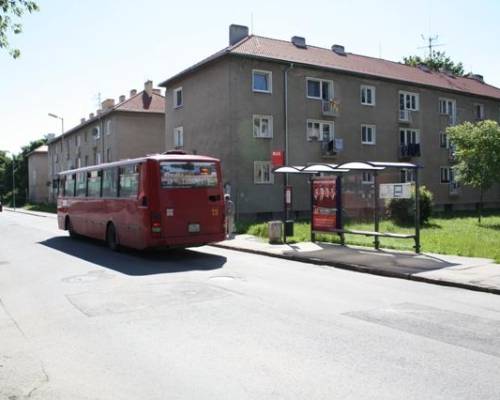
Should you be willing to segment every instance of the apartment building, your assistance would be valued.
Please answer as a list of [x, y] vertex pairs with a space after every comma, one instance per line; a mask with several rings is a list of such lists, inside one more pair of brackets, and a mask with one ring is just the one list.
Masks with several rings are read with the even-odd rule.
[[[226, 188], [233, 196], [239, 216], [281, 212], [283, 205], [283, 177], [273, 176], [271, 158], [272, 151], [285, 151], [287, 165], [304, 165], [308, 163], [337, 163], [354, 160], [393, 161], [409, 161], [422, 165], [421, 182], [433, 192], [437, 206], [460, 208], [473, 207], [478, 200], [477, 192], [470, 187], [459, 187], [454, 178], [453, 150], [445, 134], [446, 127], [457, 123], [487, 119], [500, 120], [500, 89], [487, 84], [480, 75], [470, 74], [465, 77], [456, 77], [449, 73], [432, 71], [424, 66], [412, 67], [395, 62], [348, 53], [343, 46], [335, 45], [328, 49], [308, 45], [303, 37], [295, 36], [289, 41], [249, 35], [247, 26], [230, 25], [229, 46], [161, 83], [166, 89], [166, 145], [217, 157], [222, 160]], [[303, 177], [289, 177], [294, 188], [294, 209], [307, 211], [309, 207], [307, 183]], [[500, 205], [500, 189], [496, 187], [487, 194], [486, 202], [491, 206]], [[412, 181], [412, 173], [402, 170], [400, 180]], [[372, 177], [364, 176], [368, 183]]]
[[49, 192], [50, 182], [48, 176], [48, 146], [42, 145], [31, 152], [27, 155], [28, 163], [28, 200], [32, 203], [47, 203], [49, 198]]
[[116, 104], [114, 99], [107, 99], [102, 102], [101, 107], [96, 113], [90, 113], [87, 119], [82, 118], [80, 124], [49, 141], [48, 149], [49, 174], [51, 182], [50, 201], [55, 201], [57, 190], [58, 173], [64, 170], [142, 156], [147, 154], [164, 152], [165, 146], [165, 99], [160, 90], [153, 88], [152, 80], [144, 83], [144, 91], [131, 90], [128, 98], [122, 94]]

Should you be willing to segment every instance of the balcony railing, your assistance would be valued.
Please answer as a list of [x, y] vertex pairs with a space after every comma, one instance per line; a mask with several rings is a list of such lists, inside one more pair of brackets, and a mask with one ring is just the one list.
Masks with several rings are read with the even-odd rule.
[[408, 110], [404, 109], [406, 110], [399, 110], [399, 121], [401, 122], [410, 123], [412, 119], [411, 112], [412, 111]]
[[335, 139], [327, 141], [326, 140], [321, 142], [321, 155], [322, 157], [331, 158], [336, 156], [337, 154], [337, 150], [335, 146]]
[[400, 145], [399, 157], [402, 159], [408, 159], [414, 157], [420, 157], [421, 153], [420, 148], [420, 144], [418, 143], [409, 143], [411, 144], [406, 144]]
[[321, 103], [321, 107], [322, 115], [335, 117], [339, 115], [339, 103], [334, 99], [330, 100], [322, 100]]
[[452, 126], [456, 125], [457, 121], [457, 116], [454, 114], [441, 114], [442, 122], [444, 124], [447, 126]]
[[452, 163], [456, 162], [456, 150], [454, 145], [450, 144], [448, 150], [448, 160], [451, 164]]
[[458, 182], [454, 181], [449, 183], [449, 194], [453, 196], [455, 196], [459, 194], [460, 190], [460, 185]]

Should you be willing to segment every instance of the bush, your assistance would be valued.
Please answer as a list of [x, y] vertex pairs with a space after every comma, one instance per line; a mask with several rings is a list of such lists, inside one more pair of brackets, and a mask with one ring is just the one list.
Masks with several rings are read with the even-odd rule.
[[[410, 199], [392, 199], [389, 204], [389, 217], [396, 223], [402, 225], [409, 225], [414, 223], [415, 217], [415, 192]], [[433, 203], [433, 194], [424, 186], [419, 187], [420, 201], [420, 223], [425, 224], [429, 219], [432, 213]]]

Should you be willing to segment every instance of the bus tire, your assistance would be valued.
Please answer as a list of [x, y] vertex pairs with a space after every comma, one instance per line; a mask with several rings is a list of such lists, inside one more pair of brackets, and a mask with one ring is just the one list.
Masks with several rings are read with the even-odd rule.
[[106, 242], [108, 247], [113, 251], [118, 251], [119, 247], [117, 239], [116, 231], [115, 227], [113, 223], [108, 223], [106, 231]]
[[78, 236], [74, 229], [74, 228], [71, 221], [70, 217], [67, 216], [66, 218], [65, 227], [66, 225], [66, 230], [68, 231], [71, 238], [75, 238]]

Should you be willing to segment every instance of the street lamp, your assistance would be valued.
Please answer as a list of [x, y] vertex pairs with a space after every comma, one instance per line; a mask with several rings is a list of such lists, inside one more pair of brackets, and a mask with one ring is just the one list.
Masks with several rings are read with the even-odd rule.
[[61, 121], [61, 132], [63, 135], [64, 131], [64, 118], [52, 113], [48, 113], [48, 117], [49, 116], [53, 118], [60, 119]]
[[5, 153], [10, 153], [12, 157], [12, 201], [14, 212], [16, 208], [15, 197], [15, 157], [14, 153], [8, 150], [6, 150]]

